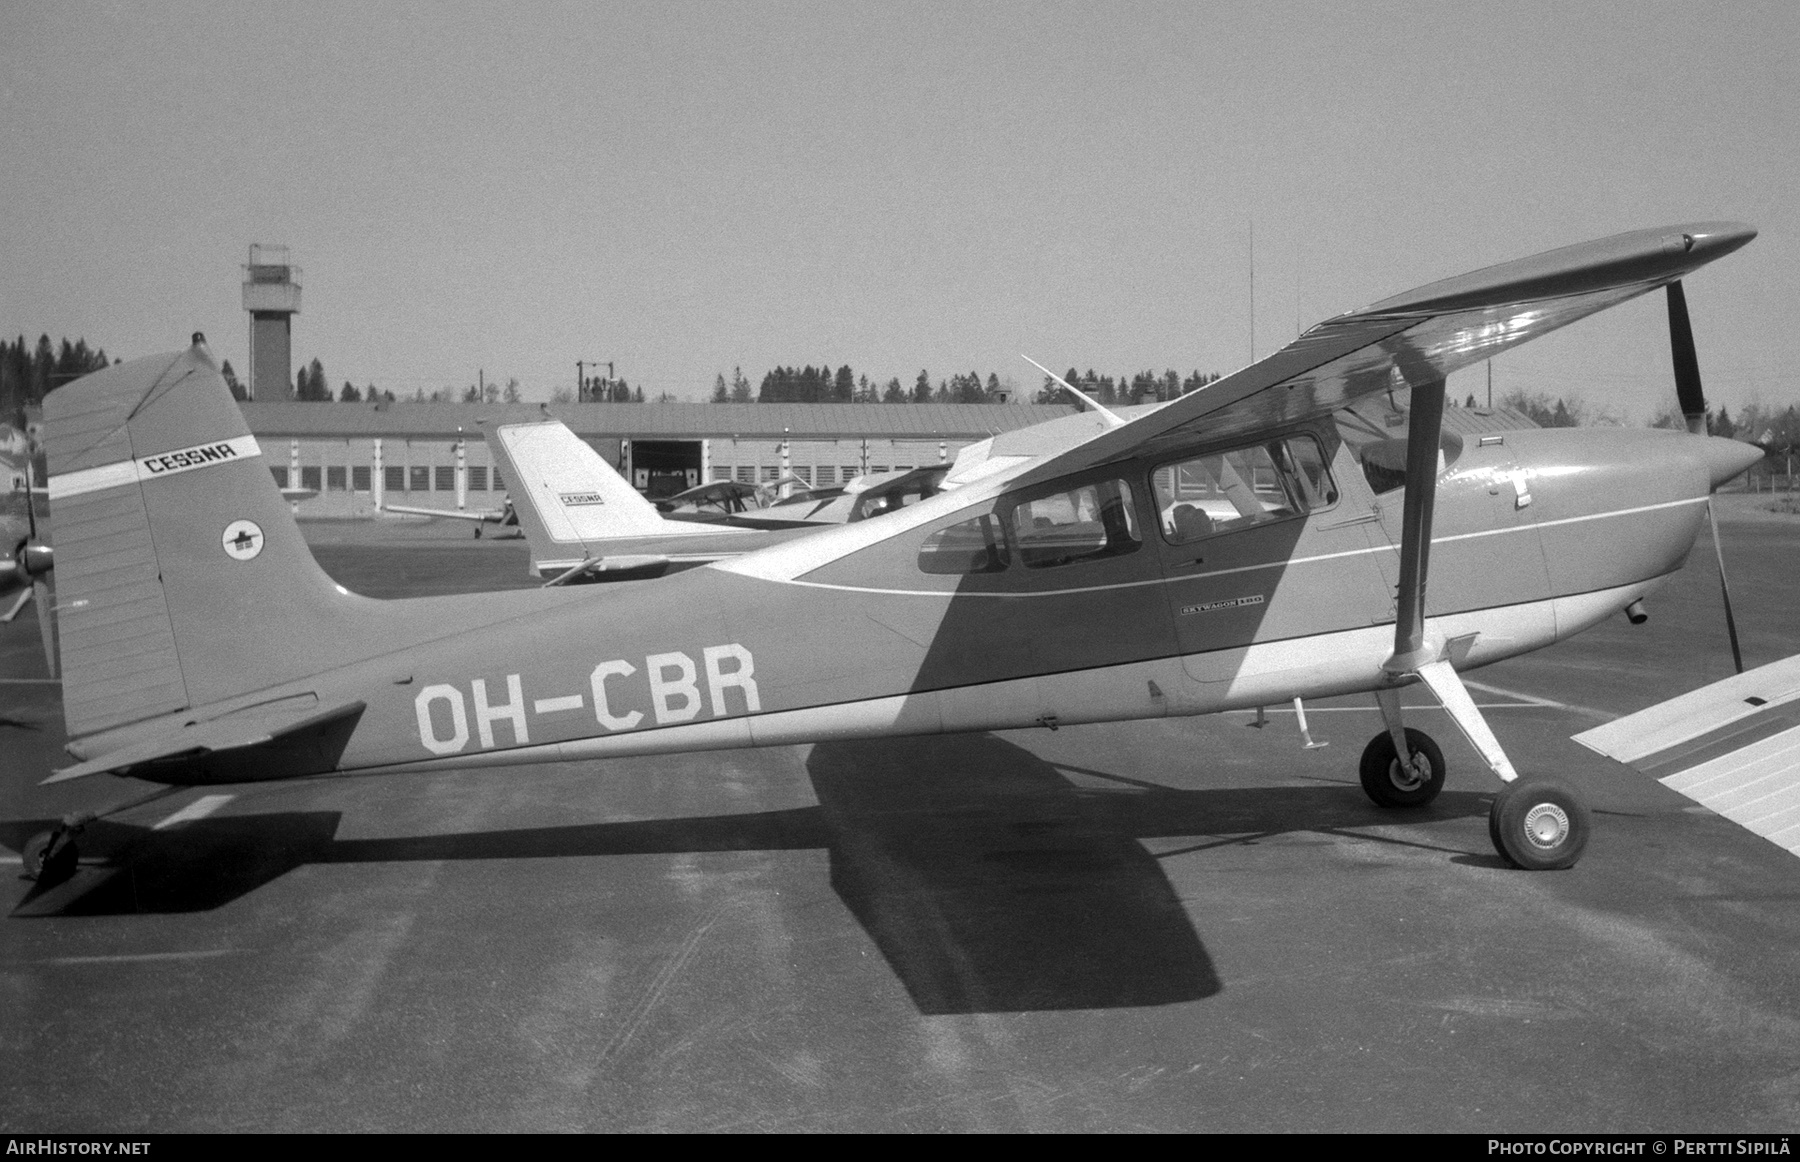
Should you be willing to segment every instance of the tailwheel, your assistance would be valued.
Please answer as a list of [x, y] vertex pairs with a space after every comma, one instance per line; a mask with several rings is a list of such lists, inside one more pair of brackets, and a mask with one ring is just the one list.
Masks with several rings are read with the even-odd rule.
[[1541, 778], [1510, 783], [1495, 799], [1490, 810], [1490, 835], [1499, 854], [1515, 866], [1525, 870], [1554, 870], [1572, 867], [1578, 860], [1590, 835], [1591, 819], [1589, 809], [1571, 789], [1559, 783]]
[[1391, 734], [1385, 729], [1371, 739], [1361, 757], [1360, 776], [1363, 789], [1373, 802], [1382, 807], [1422, 807], [1434, 800], [1442, 789], [1446, 775], [1446, 766], [1440, 749], [1430, 736], [1419, 730], [1408, 728], [1404, 732], [1411, 753], [1404, 762], [1399, 759]]
[[46, 888], [69, 879], [75, 872], [79, 857], [79, 851], [71, 830], [60, 827], [52, 831], [39, 833], [26, 842], [22, 851], [23, 877]]

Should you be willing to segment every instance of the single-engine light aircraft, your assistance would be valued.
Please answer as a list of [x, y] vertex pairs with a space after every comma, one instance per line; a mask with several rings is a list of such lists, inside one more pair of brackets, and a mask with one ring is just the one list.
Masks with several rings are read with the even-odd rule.
[[[1463, 685], [1460, 672], [1547, 645], [1637, 605], [1686, 561], [1716, 488], [1761, 456], [1755, 447], [1687, 432], [1553, 429], [1462, 439], [1442, 427], [1447, 375], [1622, 301], [1666, 287], [1682, 410], [1704, 415], [1680, 280], [1755, 237], [1738, 223], [1703, 223], [1620, 234], [1443, 280], [1322, 322], [1276, 353], [1161, 407], [1084, 413], [996, 439], [956, 472], [961, 485], [880, 518], [820, 531], [648, 583], [377, 601], [347, 592], [317, 567], [258, 460], [259, 448], [203, 346], [107, 368], [46, 398], [68, 748], [78, 761], [46, 782], [109, 772], [177, 785], [597, 760], [635, 755], [1201, 714], [1330, 695], [1372, 693], [1384, 724], [1361, 755], [1361, 786], [1376, 803], [1402, 810], [1431, 802], [1446, 778], [1440, 747], [1403, 721], [1399, 690], [1423, 682], [1503, 784], [1489, 816], [1496, 850], [1520, 868], [1569, 867], [1586, 844], [1590, 817], [1575, 789], [1554, 778], [1520, 778]], [[53, 880], [74, 869], [77, 818], [26, 843], [27, 872]]]
[[[550, 586], [654, 577], [737, 556], [825, 528], [881, 515], [943, 490], [950, 465], [887, 474], [860, 487], [861, 477], [839, 496], [781, 505], [727, 518], [724, 525], [697, 520], [691, 514], [664, 515], [659, 504], [646, 499], [597, 452], [557, 419], [483, 426], [492, 458], [518, 487], [519, 505], [513, 509], [531, 550], [531, 572]], [[730, 490], [751, 487], [718, 482]], [[777, 514], [792, 507], [792, 517], [762, 514]], [[979, 456], [989, 441], [975, 449]]]

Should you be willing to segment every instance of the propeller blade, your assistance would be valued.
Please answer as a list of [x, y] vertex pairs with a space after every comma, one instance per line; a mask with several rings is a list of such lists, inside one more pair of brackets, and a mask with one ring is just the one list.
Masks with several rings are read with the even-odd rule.
[[1708, 496], [1707, 509], [1719, 572], [1721, 591], [1730, 644], [1737, 673], [1743, 673], [1744, 669], [1733, 612], [1718, 525], [1711, 496]]
[[53, 598], [49, 585], [41, 579], [33, 579], [32, 591], [37, 605], [37, 617], [49, 675], [52, 679], [60, 677], [58, 665], [53, 618]]
[[1678, 404], [1691, 433], [1706, 435], [1706, 407], [1688, 310], [1681, 282], [1677, 280], [1666, 286], [1672, 359]]

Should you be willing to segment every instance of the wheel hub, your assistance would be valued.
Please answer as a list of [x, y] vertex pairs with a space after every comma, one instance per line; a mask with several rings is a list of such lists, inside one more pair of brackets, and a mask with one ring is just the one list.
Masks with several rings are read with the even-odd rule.
[[1390, 780], [1397, 789], [1407, 792], [1416, 790], [1428, 781], [1430, 773], [1430, 762], [1424, 755], [1416, 753], [1407, 760], [1396, 759], [1390, 763], [1389, 772]]
[[1569, 817], [1561, 807], [1553, 803], [1541, 803], [1532, 807], [1523, 820], [1526, 840], [1539, 850], [1551, 850], [1564, 841], [1570, 832], [1571, 825]]

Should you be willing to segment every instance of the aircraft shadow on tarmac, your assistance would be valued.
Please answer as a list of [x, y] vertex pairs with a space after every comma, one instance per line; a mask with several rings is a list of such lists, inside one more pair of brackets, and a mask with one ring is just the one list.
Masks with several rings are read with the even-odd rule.
[[[1436, 846], [1391, 834], [1392, 827], [1485, 813], [1487, 796], [1453, 791], [1419, 812], [1382, 812], [1349, 786], [1174, 790], [1092, 771], [1121, 789], [1078, 788], [1049, 763], [993, 735], [818, 744], [807, 762], [819, 805], [769, 812], [409, 837], [339, 840], [337, 811], [214, 816], [161, 831], [103, 820], [90, 825], [82, 841], [86, 864], [70, 882], [27, 894], [13, 916], [83, 916], [210, 911], [306, 864], [589, 857], [636, 854], [823, 849], [829, 853], [831, 885], [875, 942], [921, 1011], [930, 1014], [1145, 1006], [1205, 998], [1221, 989], [1213, 964], [1159, 861], [1141, 839], [1191, 839], [1177, 850], [1189, 852], [1291, 832], [1353, 829], [1365, 840]], [[0, 841], [15, 850], [50, 820], [0, 822]]]

